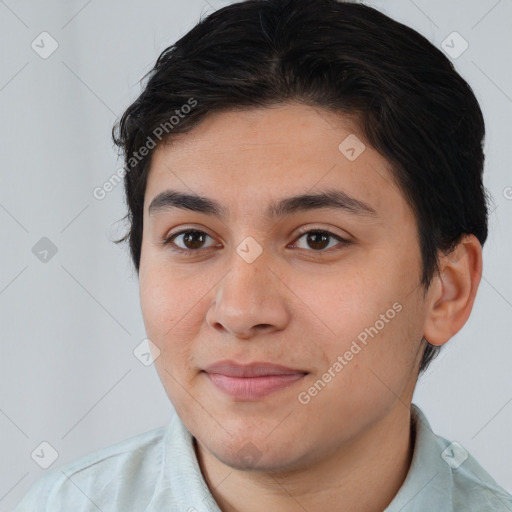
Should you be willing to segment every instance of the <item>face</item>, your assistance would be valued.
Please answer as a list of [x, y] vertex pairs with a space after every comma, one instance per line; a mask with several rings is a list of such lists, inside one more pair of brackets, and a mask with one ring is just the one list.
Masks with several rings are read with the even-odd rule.
[[[154, 150], [145, 196], [143, 240], [139, 275], [141, 305], [147, 335], [160, 351], [155, 364], [165, 390], [186, 427], [208, 452], [229, 467], [265, 469], [300, 468], [342, 448], [395, 410], [401, 400], [411, 396], [417, 376], [420, 343], [427, 312], [420, 280], [421, 261], [415, 216], [393, 180], [387, 161], [368, 145], [347, 118], [307, 106], [288, 104], [270, 108], [213, 114], [193, 130]], [[216, 204], [186, 200], [177, 194], [198, 195]], [[290, 197], [322, 194], [316, 200]]]

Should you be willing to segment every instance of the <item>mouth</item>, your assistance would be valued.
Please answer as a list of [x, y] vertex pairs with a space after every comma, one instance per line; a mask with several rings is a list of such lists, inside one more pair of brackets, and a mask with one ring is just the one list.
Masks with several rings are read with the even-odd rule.
[[203, 371], [211, 383], [220, 391], [239, 400], [250, 401], [257, 400], [269, 394], [282, 390], [303, 379], [309, 373], [304, 370], [300, 370], [265, 362], [257, 362], [243, 365], [232, 361], [221, 361], [207, 367]]

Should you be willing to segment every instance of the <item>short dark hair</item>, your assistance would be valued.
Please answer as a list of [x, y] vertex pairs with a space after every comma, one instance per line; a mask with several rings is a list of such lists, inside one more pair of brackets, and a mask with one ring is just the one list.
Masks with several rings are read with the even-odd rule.
[[[418, 32], [365, 5], [334, 0], [247, 0], [229, 5], [207, 16], [175, 43], [160, 54], [153, 69], [140, 80], [150, 77], [143, 91], [112, 129], [113, 142], [123, 151], [126, 164], [124, 182], [130, 231], [115, 243], [129, 241], [132, 260], [139, 273], [142, 238], [144, 196], [153, 148], [175, 134], [188, 132], [202, 121], [208, 113], [236, 109], [263, 108], [292, 101], [355, 117], [364, 141], [381, 153], [390, 163], [393, 177], [416, 216], [423, 269], [420, 283], [427, 289], [435, 272], [439, 270], [438, 250], [448, 254], [466, 234], [474, 234], [482, 246], [487, 238], [487, 194], [482, 181], [484, 160], [483, 145], [485, 130], [482, 113], [471, 87], [455, 70], [449, 59]], [[419, 372], [423, 372], [440, 349], [423, 340], [426, 344]]]

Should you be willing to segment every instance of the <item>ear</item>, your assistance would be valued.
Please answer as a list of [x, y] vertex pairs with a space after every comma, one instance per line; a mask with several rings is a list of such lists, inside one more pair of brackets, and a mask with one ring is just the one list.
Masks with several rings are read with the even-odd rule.
[[440, 346], [444, 344], [460, 330], [466, 322], [471, 312], [482, 273], [482, 248], [477, 238], [473, 235], [466, 235], [450, 254], [441, 253], [439, 264], [439, 273], [434, 276], [427, 297], [429, 308], [427, 312], [424, 328], [424, 336], [430, 344]]

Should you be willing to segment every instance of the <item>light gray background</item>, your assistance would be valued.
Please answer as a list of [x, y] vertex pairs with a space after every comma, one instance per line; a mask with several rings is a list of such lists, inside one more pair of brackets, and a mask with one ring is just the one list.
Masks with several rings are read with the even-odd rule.
[[[34, 481], [45, 472], [30, 457], [42, 441], [48, 441], [60, 454], [50, 469], [138, 433], [167, 424], [173, 412], [153, 366], [144, 366], [132, 353], [145, 336], [139, 304], [137, 279], [129, 260], [127, 247], [117, 246], [110, 241], [124, 232], [125, 198], [120, 184], [100, 202], [91, 195], [94, 188], [101, 185], [122, 165], [112, 147], [110, 135], [113, 123], [141, 91], [138, 80], [152, 67], [159, 53], [191, 28], [205, 14], [229, 2], [209, 0], [123, 2], [119, 0], [28, 1], [0, 0], [0, 125], [1, 157], [0, 224], [2, 231], [0, 287], [1, 336], [0, 379], [0, 511], [10, 511]], [[414, 401], [422, 407], [436, 432], [463, 445], [508, 491], [512, 491], [512, 379], [511, 375], [512, 277], [510, 270], [512, 202], [511, 144], [512, 74], [510, 69], [512, 4], [511, 0], [413, 0], [367, 2], [422, 33], [438, 47], [455, 30], [470, 44], [467, 50], [453, 61], [461, 75], [471, 84], [482, 106], [487, 124], [485, 184], [494, 197], [488, 242], [485, 247], [483, 277], [471, 319], [419, 381]], [[43, 30], [49, 32], [60, 46], [51, 56], [44, 60], [30, 46]], [[44, 236], [57, 246], [57, 253], [44, 264], [32, 253], [33, 246]]]

